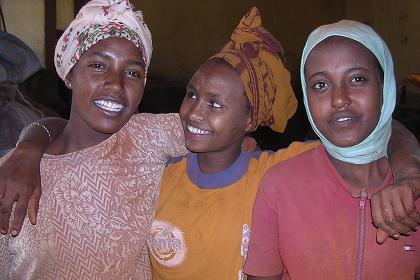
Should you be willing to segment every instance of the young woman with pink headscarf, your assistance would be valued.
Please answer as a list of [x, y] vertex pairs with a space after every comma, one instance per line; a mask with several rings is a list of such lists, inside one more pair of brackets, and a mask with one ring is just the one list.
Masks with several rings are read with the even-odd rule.
[[[158, 195], [164, 165], [169, 158], [184, 153], [182, 129], [177, 114], [141, 114], [133, 116], [142, 97], [152, 50], [151, 35], [140, 12], [134, 12], [128, 1], [116, 1], [94, 0], [84, 6], [56, 44], [55, 63], [57, 72], [68, 88], [72, 90], [72, 108], [70, 118], [62, 133], [52, 142], [41, 162], [42, 196], [36, 225], [32, 226], [26, 220], [19, 236], [14, 238], [4, 235], [0, 236], [0, 279], [148, 279], [150, 276], [146, 242], [153, 215], [154, 204]], [[32, 125], [44, 129], [41, 123]]]

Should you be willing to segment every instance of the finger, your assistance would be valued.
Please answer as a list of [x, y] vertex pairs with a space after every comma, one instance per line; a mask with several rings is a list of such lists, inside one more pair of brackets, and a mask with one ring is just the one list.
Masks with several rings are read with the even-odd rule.
[[384, 209], [385, 213], [384, 216], [385, 222], [393, 231], [398, 233], [401, 234], [409, 234], [411, 231], [410, 227], [400, 222], [395, 215], [394, 211], [393, 206], [386, 206]]
[[379, 244], [383, 244], [386, 240], [388, 237], [388, 233], [382, 230], [383, 229], [378, 229], [377, 231], [376, 240], [377, 238], [377, 243]]
[[[371, 209], [372, 219], [375, 226], [383, 232], [385, 232], [388, 236], [392, 236], [395, 240], [399, 238], [398, 232], [394, 229], [389, 226], [385, 221], [383, 212], [385, 207], [382, 204], [381, 197], [378, 195], [374, 195], [371, 200]], [[379, 238], [379, 241], [384, 241], [384, 238]], [[378, 237], [377, 240], [378, 242]]]
[[[415, 220], [411, 218], [411, 217], [406, 208], [401, 200], [397, 199], [397, 200], [392, 201], [392, 209], [394, 213], [395, 217], [395, 223], [394, 223], [396, 228], [400, 233], [407, 234], [409, 233], [417, 227], [417, 224]], [[406, 201], [405, 197], [402, 201]], [[414, 210], [409, 210], [412, 212]], [[415, 212], [415, 207], [414, 209]]]
[[10, 231], [12, 236], [15, 237], [20, 233], [24, 220], [26, 216], [27, 209], [28, 199], [27, 197], [22, 196], [18, 198], [15, 209], [14, 210], [12, 220], [10, 227]]
[[416, 208], [416, 207], [413, 196], [409, 195], [411, 196], [409, 196], [403, 200], [403, 205], [411, 220], [413, 221], [414, 227], [410, 227], [413, 229], [417, 229], [419, 224], [420, 224], [420, 213]]
[[31, 196], [28, 203], [28, 214], [30, 222], [34, 225], [37, 223], [37, 216], [39, 207], [39, 203], [41, 195], [41, 188], [39, 185], [34, 191]]
[[0, 206], [0, 232], [3, 234], [7, 234], [9, 229], [10, 217], [11, 211], [15, 200], [7, 191]]
[[383, 212], [379, 212], [383, 215], [384, 224], [378, 225], [381, 229], [388, 233], [388, 235], [395, 239], [399, 239], [400, 235], [400, 233], [408, 231], [408, 228], [404, 228], [404, 226], [396, 222], [396, 220], [391, 202], [387, 200], [383, 200], [385, 201], [382, 201], [382, 208]]
[[417, 210], [415, 210], [414, 213], [410, 214], [410, 215], [413, 219], [414, 220], [415, 220], [417, 224], [417, 229], [420, 224], [420, 212]]

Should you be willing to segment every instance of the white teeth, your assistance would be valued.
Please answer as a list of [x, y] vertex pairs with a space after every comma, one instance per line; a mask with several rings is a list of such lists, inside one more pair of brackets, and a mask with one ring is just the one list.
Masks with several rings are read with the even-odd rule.
[[351, 119], [352, 118], [344, 117], [339, 119], [336, 121], [341, 122], [346, 121]]
[[94, 101], [97, 106], [105, 110], [113, 112], [119, 112], [123, 110], [124, 108], [125, 107], [121, 104], [116, 103], [111, 101], [105, 100], [97, 100], [95, 101]]
[[188, 124], [187, 128], [190, 133], [195, 134], [202, 135], [206, 135], [211, 133], [210, 131], [204, 130], [190, 126]]

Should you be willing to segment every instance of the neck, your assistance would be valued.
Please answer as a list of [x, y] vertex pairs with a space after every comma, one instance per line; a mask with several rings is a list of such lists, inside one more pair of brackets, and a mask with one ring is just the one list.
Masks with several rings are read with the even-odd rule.
[[224, 151], [212, 152], [197, 153], [197, 157], [199, 166], [201, 172], [208, 174], [219, 172], [224, 170], [231, 166], [241, 154], [241, 145]]
[[370, 163], [364, 164], [355, 164], [342, 161], [335, 158], [329, 155], [332, 162], [336, 169], [351, 188], [356, 189], [367, 189], [373, 188], [381, 184], [385, 178], [389, 167], [389, 163], [387, 159], [383, 157]]
[[97, 132], [90, 128], [85, 130], [80, 129], [80, 125], [76, 127], [70, 119], [68, 123], [62, 132], [47, 150], [47, 153], [57, 155], [65, 154], [74, 152], [94, 146], [104, 141], [109, 138], [113, 134], [108, 134]]

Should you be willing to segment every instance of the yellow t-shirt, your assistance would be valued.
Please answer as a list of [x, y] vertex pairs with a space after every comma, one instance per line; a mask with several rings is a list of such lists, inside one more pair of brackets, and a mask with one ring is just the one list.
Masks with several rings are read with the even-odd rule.
[[318, 142], [305, 143], [294, 142], [286, 149], [279, 150], [275, 153], [265, 152], [258, 152], [252, 153], [242, 152], [239, 158], [227, 169], [221, 172], [213, 174], [204, 174], [199, 171], [196, 154], [189, 154], [177, 162], [169, 165], [165, 171], [161, 187], [161, 191], [148, 243], [154, 279], [200, 280], [211, 279], [245, 279], [242, 269], [248, 248], [252, 215], [252, 208], [259, 184], [266, 171], [272, 166], [277, 163], [318, 146]]

